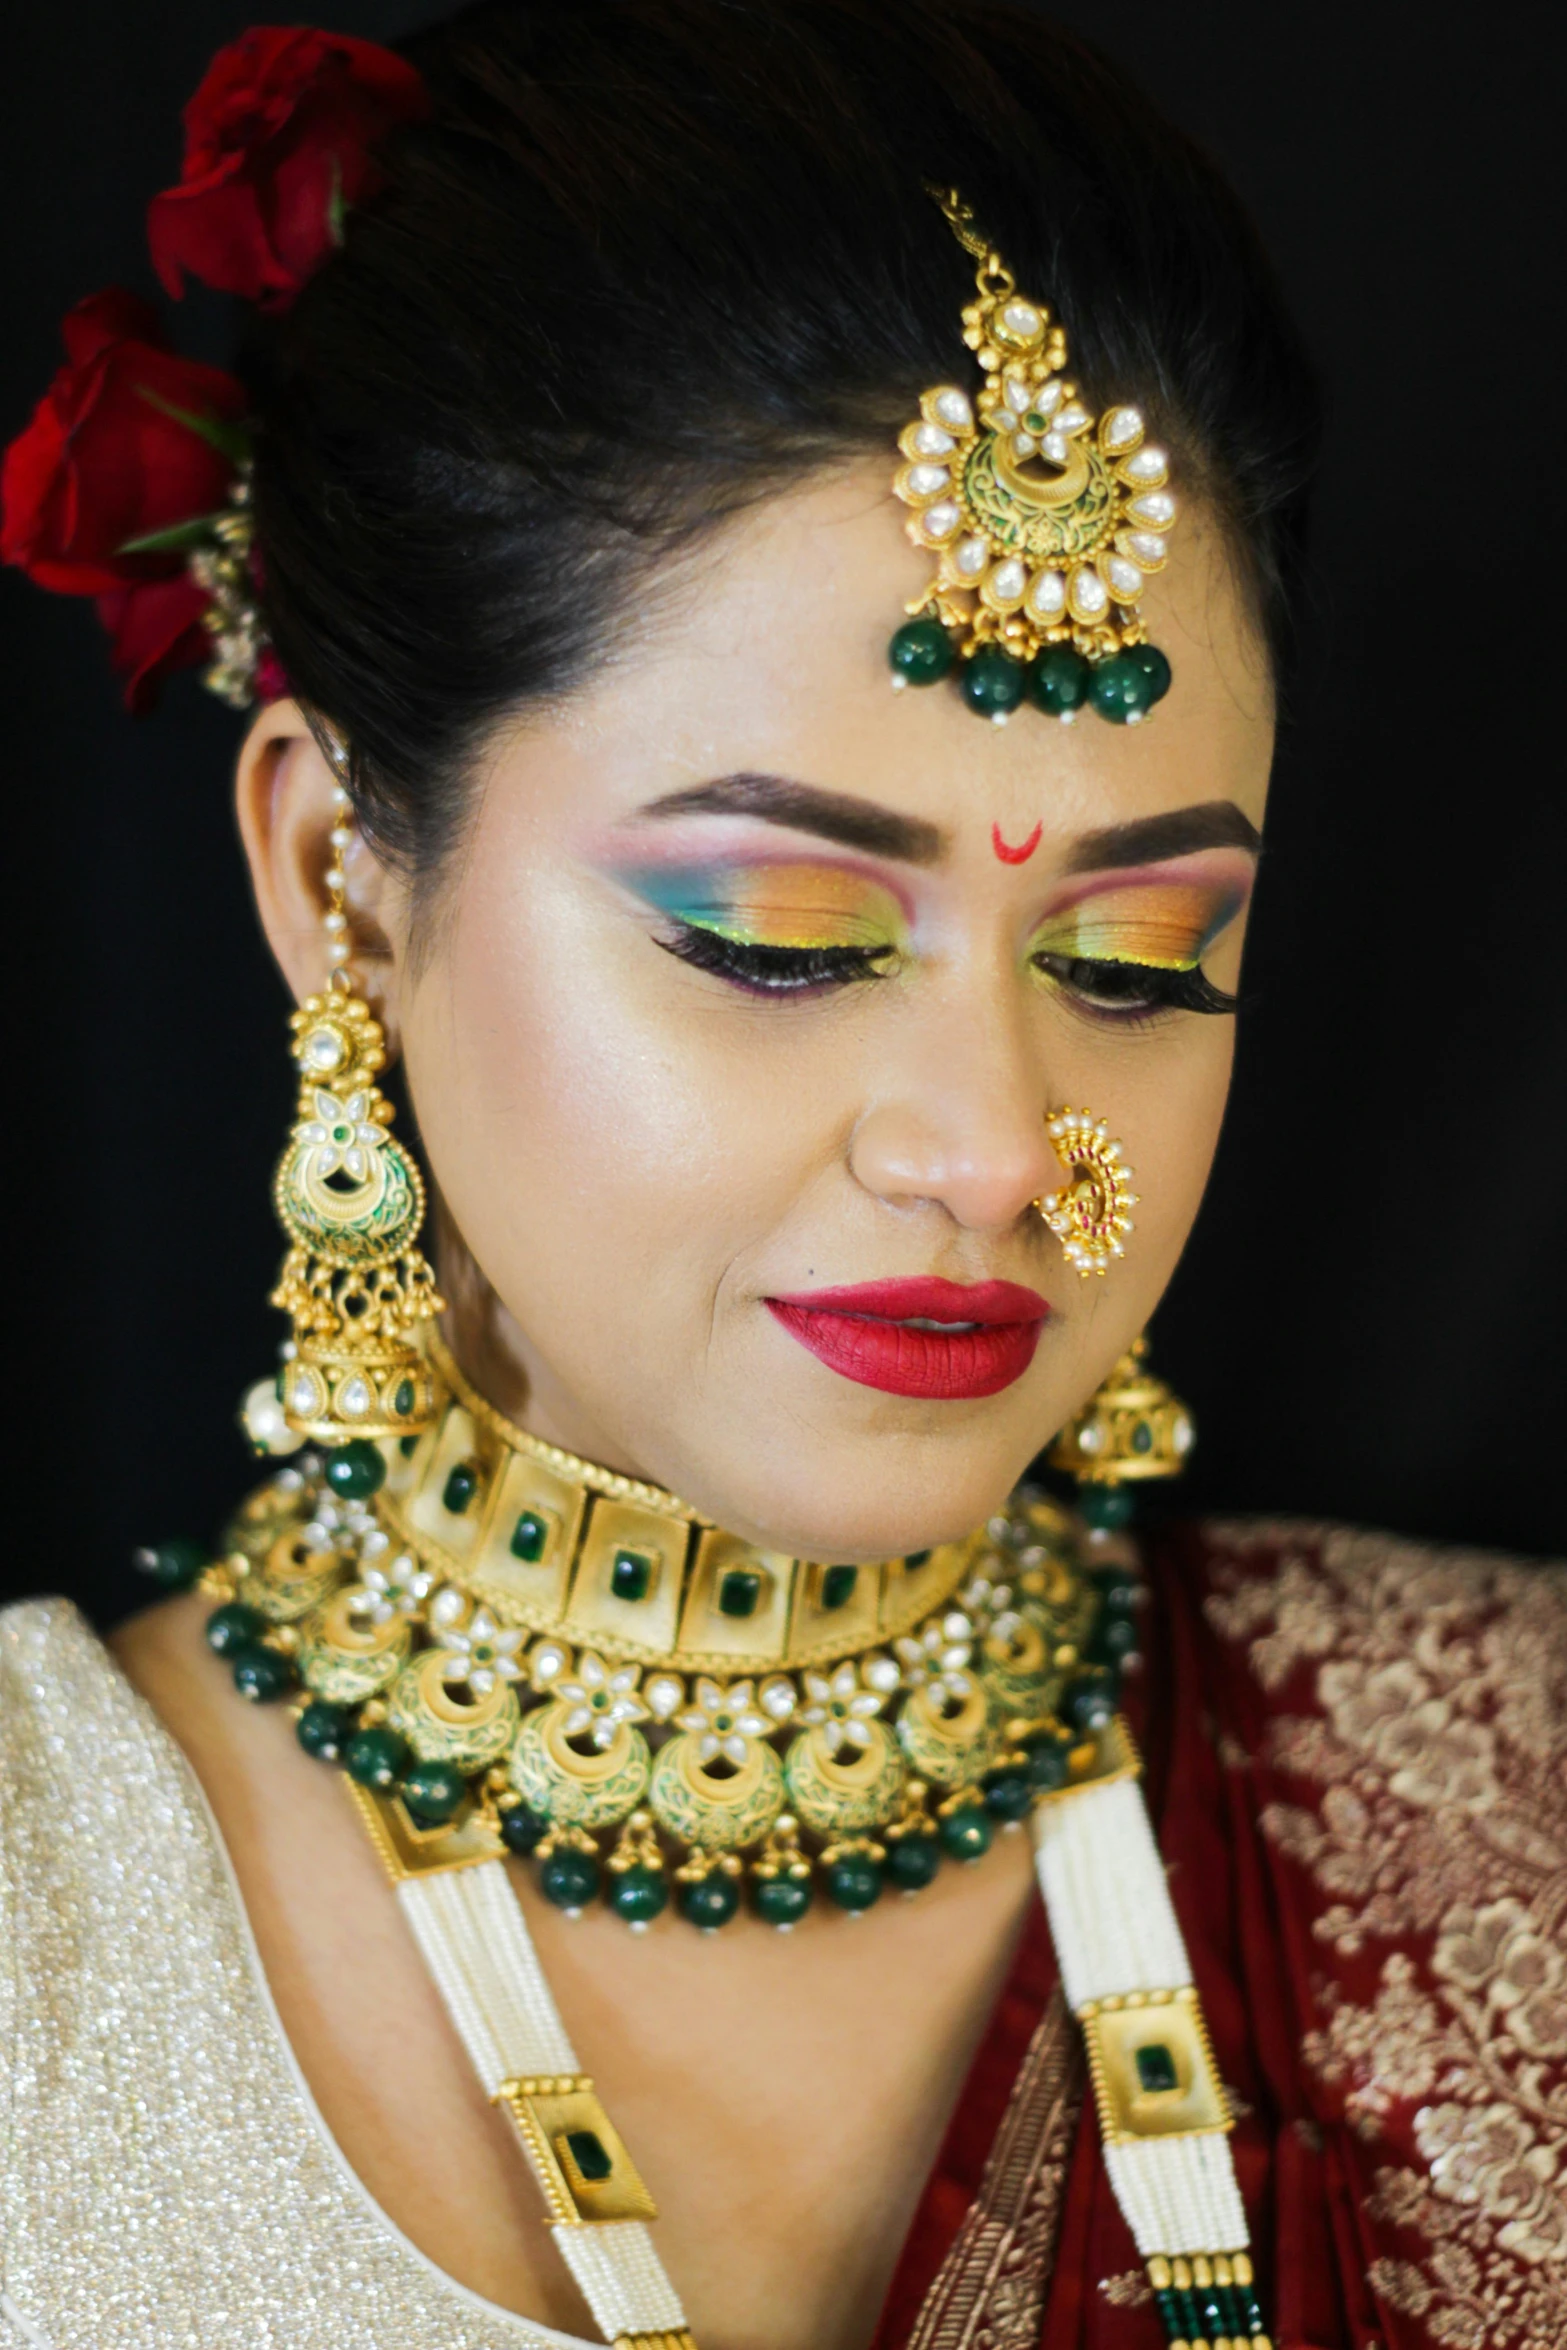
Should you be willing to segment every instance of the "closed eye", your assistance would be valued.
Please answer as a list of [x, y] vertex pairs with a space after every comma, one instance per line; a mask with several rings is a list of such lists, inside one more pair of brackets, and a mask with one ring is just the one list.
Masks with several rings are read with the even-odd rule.
[[884, 975], [879, 967], [897, 955], [893, 944], [799, 948], [741, 942], [696, 925], [678, 924], [672, 935], [655, 941], [664, 950], [696, 968], [713, 974], [740, 990], [757, 995], [779, 996], [817, 993]]
[[1236, 1012], [1239, 998], [1215, 987], [1198, 966], [1185, 969], [1039, 953], [1032, 958], [1034, 965], [1056, 989], [1092, 1016], [1127, 1025], [1140, 1025], [1164, 1013], [1180, 1011], [1225, 1015]]

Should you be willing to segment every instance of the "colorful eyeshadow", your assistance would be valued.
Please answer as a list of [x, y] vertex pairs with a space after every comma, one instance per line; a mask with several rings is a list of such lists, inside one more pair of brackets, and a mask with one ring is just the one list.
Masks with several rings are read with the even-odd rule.
[[1030, 945], [1034, 955], [1134, 964], [1179, 971], [1193, 970], [1245, 904], [1246, 888], [1237, 881], [1222, 883], [1171, 880], [1116, 886], [1083, 898], [1046, 919]]
[[684, 925], [712, 932], [737, 944], [803, 950], [831, 948], [889, 949], [903, 942], [907, 926], [898, 900], [884, 884], [852, 869], [827, 864], [754, 862], [727, 866], [640, 869], [623, 877], [655, 906]]

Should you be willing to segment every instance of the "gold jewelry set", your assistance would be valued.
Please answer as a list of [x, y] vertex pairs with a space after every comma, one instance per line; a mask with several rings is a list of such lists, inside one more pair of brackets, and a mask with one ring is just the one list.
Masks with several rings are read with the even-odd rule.
[[[1049, 1462], [1079, 1480], [1079, 1515], [1029, 1488], [969, 1540], [875, 1563], [802, 1560], [744, 1544], [662, 1489], [602, 1469], [515, 1428], [470, 1387], [433, 1327], [443, 1305], [416, 1241], [425, 1202], [419, 1171], [391, 1134], [382, 1027], [351, 985], [343, 861], [353, 822], [345, 752], [331, 744], [338, 780], [328, 887], [329, 985], [292, 1019], [300, 1098], [274, 1189], [289, 1248], [275, 1296], [293, 1323], [279, 1375], [246, 1397], [245, 1426], [274, 1473], [243, 1507], [201, 1586], [219, 1601], [207, 1636], [250, 1698], [293, 1695], [300, 1742], [343, 1774], [483, 2079], [514, 2119], [564, 2252], [608, 2340], [640, 2350], [695, 2350], [646, 2232], [653, 2202], [566, 2040], [503, 1869], [508, 1854], [532, 1854], [544, 1894], [571, 1913], [598, 1897], [640, 1929], [670, 1904], [711, 1931], [741, 1905], [782, 1929], [804, 1915], [817, 1889], [849, 1912], [930, 1882], [944, 1858], [977, 1859], [998, 1826], [1031, 1819], [1064, 1985], [1083, 2023], [1108, 2164], [1172, 2341], [1189, 2350], [1268, 2350], [1224, 2135], [1231, 2124], [1137, 1787], [1138, 1757], [1117, 1705], [1120, 1667], [1137, 1645], [1137, 1580], [1124, 1539], [1128, 1483], [1176, 1472], [1193, 1442], [1190, 1416], [1146, 1367], [1141, 1341], [1055, 1442]], [[1164, 478], [1134, 410], [1114, 408], [1097, 429], [1060, 376], [1066, 346], [951, 198], [942, 208], [982, 263], [965, 331], [986, 379], [978, 398], [937, 386], [905, 439], [898, 488], [940, 569], [922, 609], [944, 634], [1020, 664], [1066, 645], [1077, 659], [1111, 663], [1141, 644], [1130, 568], [1163, 560], [1138, 499]], [[1101, 1118], [1063, 1106], [1047, 1122], [1066, 1180], [1035, 1206], [1080, 1276], [1103, 1275], [1130, 1236], [1131, 1171]]]

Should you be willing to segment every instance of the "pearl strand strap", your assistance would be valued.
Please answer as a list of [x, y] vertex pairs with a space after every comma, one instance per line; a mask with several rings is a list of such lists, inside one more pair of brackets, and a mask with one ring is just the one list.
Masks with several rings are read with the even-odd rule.
[[503, 1862], [491, 1860], [401, 1881], [396, 1888], [406, 1917], [488, 2096], [508, 2107], [550, 2208], [553, 2237], [607, 2342], [694, 2350], [681, 2305], [653, 2247], [645, 2222], [657, 2210], [578, 2062], [550, 1992]]

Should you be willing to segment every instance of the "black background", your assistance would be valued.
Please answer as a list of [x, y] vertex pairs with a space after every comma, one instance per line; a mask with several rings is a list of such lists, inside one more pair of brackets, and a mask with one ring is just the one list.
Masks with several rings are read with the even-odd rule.
[[[1560, 62], [1541, 53], [1548, 12], [1503, 0], [1476, 17], [1308, 0], [1081, 0], [1056, 12], [1116, 54], [1220, 158], [1260, 221], [1332, 395], [1307, 669], [1281, 769], [1253, 938], [1237, 1088], [1208, 1204], [1156, 1330], [1160, 1365], [1197, 1406], [1203, 1441], [1188, 1490], [1204, 1507], [1335, 1514], [1420, 1535], [1545, 1551], [1562, 1546], [1560, 1327], [1567, 1309], [1567, 989], [1561, 596], [1566, 430], [1547, 344], [1561, 245], [1549, 208], [1559, 149]], [[67, 1590], [105, 1622], [137, 1601], [129, 1545], [172, 1530], [211, 1531], [248, 1472], [232, 1419], [239, 1392], [270, 1365], [279, 1326], [264, 1302], [279, 1248], [266, 1193], [291, 1102], [281, 990], [257, 938], [232, 828], [227, 775], [238, 723], [187, 679], [140, 725], [121, 716], [90, 609], [0, 578], [5, 734], [8, 1157], [20, 1187], [12, 1212], [7, 1350], [18, 1380], [2, 1585]], [[146, 198], [178, 172], [178, 113], [213, 50], [249, 21], [230, 0], [72, 0], [11, 20], [0, 154], [0, 212], [15, 259], [0, 361], [0, 434], [18, 430], [58, 360], [57, 319], [72, 300], [111, 280], [153, 292], [141, 231]], [[331, 9], [335, 29], [393, 39], [431, 9], [367, 0]], [[183, 346], [221, 358], [222, 314], [184, 305]]]

